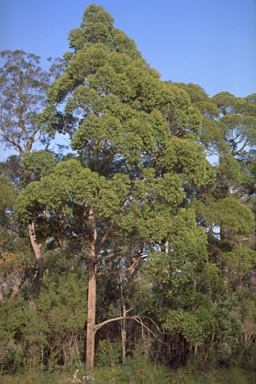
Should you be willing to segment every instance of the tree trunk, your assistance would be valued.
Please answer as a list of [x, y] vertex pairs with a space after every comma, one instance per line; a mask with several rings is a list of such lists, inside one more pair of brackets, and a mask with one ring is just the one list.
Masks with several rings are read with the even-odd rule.
[[41, 252], [41, 244], [36, 243], [36, 239], [34, 223], [33, 221], [32, 223], [28, 225], [28, 231], [30, 240], [36, 259], [38, 267], [38, 271], [37, 276], [35, 282], [36, 290], [39, 291], [41, 283], [43, 278], [44, 272], [44, 261]]
[[123, 366], [125, 364], [126, 356], [126, 341], [127, 337], [126, 322], [126, 318], [127, 314], [125, 300], [124, 302], [123, 292], [122, 275], [120, 275], [120, 284], [121, 300], [122, 314], [123, 318], [121, 321], [121, 339], [122, 357], [122, 362]]
[[89, 373], [93, 372], [94, 365], [95, 343], [95, 326], [96, 304], [96, 268], [93, 255], [89, 256], [89, 264], [88, 268], [89, 270], [88, 293], [88, 305], [87, 324], [86, 347], [86, 368]]
[[87, 307], [88, 305], [87, 322], [86, 347], [86, 369], [89, 374], [93, 372], [94, 366], [95, 344], [95, 338], [96, 330], [95, 326], [96, 312], [96, 264], [97, 258], [95, 246], [97, 237], [97, 233], [94, 215], [92, 209], [90, 209], [89, 219], [91, 226], [93, 230], [93, 237], [90, 243], [88, 253], [88, 300]]

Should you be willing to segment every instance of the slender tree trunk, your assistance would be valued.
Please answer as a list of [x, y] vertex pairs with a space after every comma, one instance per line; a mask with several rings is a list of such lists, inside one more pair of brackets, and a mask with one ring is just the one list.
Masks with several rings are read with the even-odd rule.
[[[126, 340], [127, 336], [126, 325], [126, 319], [124, 319], [120, 322], [122, 322], [121, 327], [121, 335], [122, 351], [122, 363], [124, 366], [126, 359]], [[123, 313], [124, 317], [125, 316], [127, 315]]]
[[95, 338], [96, 330], [95, 326], [96, 312], [96, 262], [97, 256], [95, 247], [97, 236], [96, 226], [92, 208], [90, 211], [89, 219], [91, 226], [93, 229], [93, 238], [89, 246], [88, 257], [88, 275], [89, 273], [88, 282], [88, 304], [87, 323], [86, 346], [86, 368], [89, 374], [93, 372], [94, 366], [95, 344]]
[[89, 264], [88, 268], [89, 270], [88, 293], [88, 305], [87, 324], [86, 347], [86, 368], [89, 373], [93, 372], [94, 365], [95, 343], [95, 326], [96, 304], [96, 269], [94, 261], [94, 254], [89, 256]]
[[44, 261], [41, 252], [41, 244], [36, 243], [36, 239], [34, 223], [33, 221], [28, 227], [28, 231], [30, 240], [36, 259], [38, 267], [38, 271], [35, 283], [36, 287], [36, 290], [39, 291], [41, 283], [43, 278], [44, 272]]
[[126, 306], [123, 295], [123, 288], [122, 279], [122, 275], [120, 275], [120, 282], [121, 300], [122, 314], [123, 318], [121, 321], [121, 339], [122, 357], [122, 364], [125, 364], [126, 356], [126, 342], [127, 336], [126, 323], [126, 319], [127, 313]]

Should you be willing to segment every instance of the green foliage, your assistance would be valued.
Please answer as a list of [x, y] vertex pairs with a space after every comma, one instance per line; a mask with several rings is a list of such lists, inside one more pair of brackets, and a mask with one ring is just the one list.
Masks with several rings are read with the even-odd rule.
[[[133, 369], [132, 364], [125, 367], [119, 366], [111, 368], [98, 368], [95, 370], [94, 379], [98, 384], [129, 384], [133, 383], [150, 384], [158, 383], [169, 384], [180, 384], [181, 382], [185, 384], [210, 384], [215, 383], [224, 384], [228, 383], [247, 384], [254, 384], [255, 380], [255, 373], [251, 372], [247, 372], [237, 368], [212, 370], [204, 372], [192, 372], [186, 369], [181, 369], [174, 371], [169, 371], [166, 367], [158, 365], [157, 366], [151, 363], [141, 365], [144, 368]], [[1, 378], [3, 384], [41, 384], [62, 383], [73, 380], [74, 370], [69, 370], [62, 373], [56, 372], [51, 373], [47, 372], [37, 373], [27, 373], [23, 375], [15, 375], [17, 376], [6, 375]], [[77, 376], [81, 381], [83, 376], [86, 376], [86, 372], [79, 371]], [[145, 371], [147, 372], [145, 376]]]
[[84, 325], [86, 321], [86, 303], [84, 279], [74, 272], [64, 273], [65, 274], [52, 276], [52, 280], [45, 278], [43, 286], [38, 297], [35, 301], [31, 300], [29, 304], [21, 300], [17, 300], [1, 303], [0, 309], [1, 313], [1, 344], [3, 347], [1, 354], [2, 373], [16, 373], [28, 367], [31, 369], [40, 369], [46, 364], [56, 366], [57, 362], [62, 360], [66, 364], [75, 361], [80, 361], [82, 350], [81, 342], [80, 340], [84, 332]]
[[100, 341], [97, 347], [95, 355], [95, 363], [97, 367], [112, 367], [117, 365], [120, 363], [121, 349], [120, 343], [113, 342], [109, 342], [106, 340], [100, 340]]
[[216, 224], [222, 228], [222, 232], [226, 233], [231, 238], [236, 235], [237, 236], [243, 236], [250, 234], [252, 230], [254, 218], [253, 214], [249, 208], [242, 204], [237, 200], [231, 197], [226, 197], [228, 198], [223, 199], [216, 204], [215, 214], [216, 216]]
[[69, 272], [58, 276], [54, 275], [54, 282], [46, 278], [39, 296], [36, 300], [35, 303], [39, 313], [41, 313], [55, 335], [60, 334], [64, 335], [69, 331], [76, 331], [82, 329], [86, 320], [86, 298], [85, 294], [86, 286], [82, 277], [78, 274], [74, 272]]
[[0, 84], [1, 116], [0, 124], [1, 130], [1, 140], [9, 148], [13, 148], [22, 156], [31, 150], [35, 142], [42, 136], [43, 132], [40, 132], [40, 127], [37, 120], [38, 115], [42, 110], [46, 103], [46, 96], [50, 83], [51, 75], [40, 68], [40, 57], [32, 54], [27, 54], [21, 50], [12, 51], [8, 50], [0, 52], [0, 57], [4, 60], [4, 64], [0, 71]]
[[11, 373], [15, 373], [23, 371], [26, 367], [26, 356], [25, 345], [22, 340], [22, 330], [25, 324], [24, 312], [26, 314], [27, 304], [22, 301], [17, 299], [6, 303], [0, 301], [0, 324], [1, 332], [0, 334], [1, 354], [0, 358], [1, 364], [0, 368], [1, 374]]
[[216, 302], [215, 319], [216, 323], [216, 327], [215, 331], [217, 336], [217, 340], [220, 346], [219, 352], [220, 356], [219, 357], [224, 360], [230, 356], [235, 346], [239, 335], [241, 330], [241, 317], [239, 313], [238, 301], [235, 295], [230, 293], [230, 294], [219, 298], [218, 302]]
[[158, 365], [148, 361], [145, 357], [135, 352], [135, 356], [131, 359], [129, 359], [125, 365], [121, 368], [120, 366], [116, 366], [110, 369], [108, 368], [99, 368], [95, 370], [95, 381], [100, 384], [103, 383], [108, 383], [112, 382], [117, 384], [126, 383], [138, 383], [142, 384], [147, 383], [170, 383], [169, 379], [170, 373], [166, 367]]
[[40, 150], [41, 151], [31, 152], [27, 153], [24, 157], [21, 164], [22, 168], [25, 172], [27, 177], [29, 177], [30, 181], [37, 180], [53, 172], [54, 167], [56, 162], [54, 157], [51, 153], [46, 151]]
[[0, 188], [1, 194], [0, 196], [1, 212], [6, 209], [11, 209], [13, 206], [15, 199], [16, 196], [15, 189], [14, 185], [12, 184], [10, 180], [3, 175], [0, 175]]
[[[200, 324], [202, 319], [206, 325], [210, 317], [201, 319], [195, 314], [191, 314], [184, 311], [180, 309], [181, 310], [169, 310], [166, 317], [166, 320], [163, 326], [165, 330], [175, 332], [181, 333], [188, 342], [193, 346], [197, 346], [202, 344], [209, 335], [205, 330], [202, 323]], [[208, 313], [202, 311], [198, 311], [200, 315]]]
[[230, 274], [233, 275], [232, 280], [237, 282], [241, 284], [243, 280], [246, 276], [255, 266], [256, 259], [255, 258], [256, 254], [255, 250], [245, 247], [238, 246], [234, 246], [231, 252], [226, 252], [224, 256], [226, 263], [230, 270]]

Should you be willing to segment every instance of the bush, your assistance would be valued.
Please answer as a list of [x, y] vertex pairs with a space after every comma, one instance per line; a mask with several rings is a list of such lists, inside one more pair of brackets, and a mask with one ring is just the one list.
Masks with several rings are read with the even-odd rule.
[[96, 366], [101, 367], [112, 367], [119, 364], [120, 362], [121, 354], [121, 350], [120, 343], [110, 342], [104, 339], [104, 340], [99, 341], [99, 343], [96, 350], [95, 357], [95, 362]]

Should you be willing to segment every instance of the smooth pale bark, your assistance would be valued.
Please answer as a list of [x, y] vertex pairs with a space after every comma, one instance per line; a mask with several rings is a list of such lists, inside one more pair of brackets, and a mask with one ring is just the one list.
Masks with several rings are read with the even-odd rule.
[[125, 364], [126, 358], [126, 341], [127, 337], [126, 322], [127, 313], [124, 304], [123, 309], [123, 320], [121, 320], [121, 338], [122, 356], [122, 364]]
[[86, 368], [89, 374], [93, 371], [94, 366], [95, 344], [95, 335], [96, 331], [95, 327], [96, 311], [96, 266], [97, 256], [95, 246], [97, 237], [97, 233], [95, 221], [93, 212], [92, 207], [90, 210], [89, 219], [91, 226], [93, 230], [93, 238], [92, 238], [89, 246], [88, 255], [88, 302], [87, 307], [88, 305], [87, 322], [86, 347]]
[[127, 313], [125, 301], [123, 295], [122, 274], [121, 276], [120, 274], [120, 282], [121, 300], [121, 304], [122, 310], [123, 320], [121, 320], [121, 339], [122, 357], [122, 364], [125, 364], [126, 356], [126, 342], [127, 336], [126, 323], [126, 319]]
[[92, 254], [89, 257], [89, 263], [88, 268], [89, 272], [88, 291], [88, 306], [87, 323], [86, 346], [86, 368], [88, 372], [92, 372], [94, 367], [95, 342], [95, 325], [96, 303], [96, 268], [94, 260], [94, 256], [93, 252], [88, 252]]
[[36, 238], [34, 222], [32, 222], [32, 223], [28, 225], [28, 231], [30, 240], [36, 259], [38, 267], [38, 271], [35, 283], [37, 291], [38, 290], [39, 290], [43, 278], [44, 272], [44, 260], [42, 256], [41, 249], [41, 244], [39, 244], [36, 242]]

